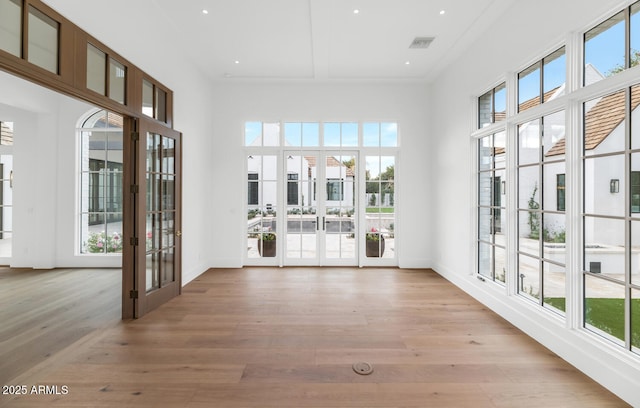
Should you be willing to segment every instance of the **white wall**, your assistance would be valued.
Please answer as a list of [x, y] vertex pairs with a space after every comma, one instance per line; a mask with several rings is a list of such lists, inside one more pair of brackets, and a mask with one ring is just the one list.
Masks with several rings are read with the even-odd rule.
[[[431, 210], [428, 204], [430, 195], [427, 154], [430, 148], [427, 127], [427, 92], [425, 86], [412, 84], [342, 83], [326, 83], [310, 84], [287, 82], [266, 84], [255, 82], [235, 82], [231, 80], [227, 83], [219, 82], [213, 90], [215, 108], [212, 112], [215, 143], [210, 160], [212, 167], [211, 177], [203, 181], [214, 188], [210, 217], [215, 220], [211, 230], [213, 238], [212, 253], [213, 267], [241, 267], [245, 249], [246, 215], [243, 211], [246, 184], [244, 165], [245, 157], [243, 145], [244, 122], [249, 121], [308, 121], [313, 122], [336, 121], [398, 121], [401, 147], [397, 171], [399, 193], [395, 200], [398, 208], [397, 235], [400, 267], [427, 267], [431, 245], [430, 223], [427, 217]], [[417, 216], [422, 222], [414, 222]]]
[[437, 271], [568, 361], [634, 405], [640, 407], [640, 367], [628, 357], [621, 357], [615, 346], [609, 347], [574, 330], [567, 329], [565, 323], [544, 313], [515, 296], [507, 296], [504, 288], [476, 279], [474, 273], [474, 227], [472, 223], [474, 207], [473, 191], [472, 144], [469, 136], [476, 121], [474, 102], [476, 98], [503, 80], [506, 72], [517, 72], [536, 60], [543, 57], [568, 36], [568, 31], [585, 29], [598, 18], [623, 7], [619, 1], [590, 0], [579, 2], [580, 12], [576, 12], [577, 2], [542, 0], [534, 2], [516, 2], [497, 23], [481, 36], [464, 57], [453, 64], [432, 84], [430, 91], [430, 109], [432, 148], [428, 153], [433, 191], [440, 192], [432, 197], [431, 233], [439, 238], [433, 241], [432, 265]]

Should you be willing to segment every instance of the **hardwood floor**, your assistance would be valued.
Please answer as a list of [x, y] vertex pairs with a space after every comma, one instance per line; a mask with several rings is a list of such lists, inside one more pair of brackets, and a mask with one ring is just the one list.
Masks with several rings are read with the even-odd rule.
[[[121, 323], [91, 335], [86, 341], [55, 356], [57, 364], [22, 375], [14, 384], [58, 386], [59, 395], [1, 396], [0, 405], [15, 407], [231, 407], [587, 407], [622, 407], [625, 403], [433, 272], [426, 270], [334, 268], [254, 268], [210, 270], [184, 288], [183, 294], [139, 320]], [[369, 362], [375, 370], [369, 375], [357, 375], [351, 366], [357, 362]]]
[[51, 358], [56, 353], [71, 345], [97, 329], [116, 322], [121, 318], [121, 269], [65, 269], [49, 270], [15, 269], [0, 266], [0, 385], [7, 385], [12, 378]]

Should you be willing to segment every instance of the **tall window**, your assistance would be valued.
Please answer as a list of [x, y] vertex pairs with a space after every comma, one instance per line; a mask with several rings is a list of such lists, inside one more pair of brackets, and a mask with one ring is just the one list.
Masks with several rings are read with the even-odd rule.
[[123, 160], [122, 117], [107, 111], [98, 111], [90, 116], [84, 121], [80, 130], [80, 156], [81, 163], [80, 186], [80, 252], [95, 254], [117, 253], [122, 252], [123, 170]]
[[640, 84], [584, 103], [583, 167], [584, 175], [583, 231], [584, 238], [582, 271], [584, 276], [584, 326], [589, 329], [627, 348], [640, 352], [640, 273], [638, 259], [640, 255], [640, 217], [638, 212], [640, 205], [640, 128], [635, 117], [640, 100]]
[[477, 208], [478, 218], [478, 234], [477, 238], [478, 264], [478, 273], [487, 278], [505, 283], [506, 265], [506, 244], [505, 239], [506, 213], [505, 208], [506, 202], [505, 198], [506, 174], [506, 132], [501, 132], [478, 139], [478, 204]]
[[520, 294], [544, 306], [560, 312], [565, 311], [566, 257], [565, 239], [566, 235], [564, 207], [564, 194], [559, 194], [558, 179], [563, 181], [566, 173], [565, 158], [565, 117], [564, 110], [523, 124], [518, 127], [518, 289]]

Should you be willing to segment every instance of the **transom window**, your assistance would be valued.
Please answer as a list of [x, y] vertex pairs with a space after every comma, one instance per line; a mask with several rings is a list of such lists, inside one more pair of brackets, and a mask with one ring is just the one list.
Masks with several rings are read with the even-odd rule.
[[323, 147], [341, 149], [347, 149], [355, 147], [398, 147], [398, 125], [394, 122], [327, 122], [323, 123], [313, 122], [286, 122], [282, 124], [278, 122], [247, 122], [245, 126], [244, 139], [244, 145], [248, 147], [276, 147], [280, 146], [291, 147]]
[[491, 124], [505, 120], [506, 116], [506, 83], [502, 83], [478, 98], [478, 127], [482, 128]]

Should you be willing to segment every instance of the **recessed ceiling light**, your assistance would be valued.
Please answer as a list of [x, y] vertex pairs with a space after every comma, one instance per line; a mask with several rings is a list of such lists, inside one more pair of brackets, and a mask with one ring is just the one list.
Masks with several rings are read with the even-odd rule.
[[355, 14], [359, 14], [360, 12], [360, 10], [358, 9], [354, 9], [353, 12]]
[[439, 13], [441, 15], [443, 15], [447, 12], [445, 10], [441, 10]]
[[235, 60], [234, 62], [235, 64], [239, 64], [241, 62], [239, 60]]
[[206, 15], [207, 14], [209, 13], [207, 9], [203, 9], [202, 12], [202, 13]]
[[405, 64], [406, 65], [410, 65], [410, 61], [406, 61]]

